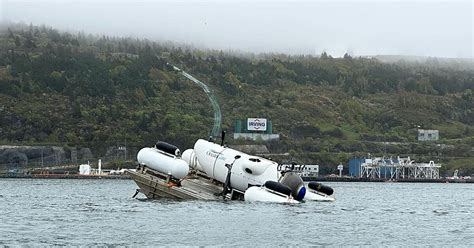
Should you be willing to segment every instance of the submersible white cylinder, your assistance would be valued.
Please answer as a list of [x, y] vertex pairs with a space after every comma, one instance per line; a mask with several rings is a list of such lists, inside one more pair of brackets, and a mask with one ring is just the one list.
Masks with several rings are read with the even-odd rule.
[[269, 180], [277, 181], [279, 174], [277, 168], [278, 163], [259, 157], [249, 155], [233, 149], [200, 139], [194, 144], [194, 150], [187, 150], [183, 155], [183, 159], [187, 161], [191, 167], [201, 170], [207, 174], [211, 178], [223, 183], [225, 182], [229, 171], [227, 164], [231, 169], [230, 186], [234, 189], [245, 191], [251, 185], [262, 185]]
[[187, 162], [170, 154], [165, 153], [155, 148], [144, 148], [139, 151], [137, 155], [137, 159], [140, 164], [145, 165], [150, 168], [169, 175], [173, 176], [174, 178], [181, 179], [185, 177], [189, 172], [189, 167]]
[[245, 192], [244, 197], [245, 201], [252, 202], [267, 202], [286, 203], [300, 203], [300, 202], [282, 194], [277, 194], [270, 192], [265, 188], [264, 187], [252, 186], [254, 187], [249, 187]]

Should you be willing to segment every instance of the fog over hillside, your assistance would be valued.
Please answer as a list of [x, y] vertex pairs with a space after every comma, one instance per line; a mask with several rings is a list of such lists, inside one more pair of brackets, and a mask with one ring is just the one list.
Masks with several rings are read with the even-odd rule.
[[346, 53], [357, 56], [390, 55], [402, 55], [473, 59], [473, 2], [468, 0], [454, 1], [394, 1], [390, 0], [376, 1], [347, 0], [341, 1], [235, 1], [212, 1], [194, 0], [170, 1], [166, 0], [150, 1], [133, 1], [129, 0], [113, 1], [106, 0], [94, 1], [86, 0], [46, 1], [2, 0], [0, 4], [1, 21], [6, 22], [20, 22], [37, 25], [45, 24], [64, 30], [119, 36], [128, 36], [189, 44], [195, 47], [258, 53], [265, 52], [272, 52], [294, 54], [320, 54], [324, 51], [336, 57], [342, 56]]

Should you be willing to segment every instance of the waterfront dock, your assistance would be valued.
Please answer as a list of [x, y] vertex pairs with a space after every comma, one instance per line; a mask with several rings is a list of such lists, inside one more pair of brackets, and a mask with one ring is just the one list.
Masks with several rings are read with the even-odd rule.
[[304, 181], [308, 182], [311, 181], [326, 181], [349, 182], [389, 182], [412, 183], [474, 183], [474, 179], [452, 179], [448, 178], [428, 179], [419, 178], [415, 179], [413, 178], [397, 179], [397, 180], [382, 178], [376, 178], [342, 177], [333, 177], [327, 176], [325, 177], [302, 177]]
[[131, 179], [130, 175], [126, 174], [122, 175], [90, 175], [70, 174], [0, 174], [0, 178], [13, 178], [34, 179], [119, 179], [117, 180], [124, 179]]

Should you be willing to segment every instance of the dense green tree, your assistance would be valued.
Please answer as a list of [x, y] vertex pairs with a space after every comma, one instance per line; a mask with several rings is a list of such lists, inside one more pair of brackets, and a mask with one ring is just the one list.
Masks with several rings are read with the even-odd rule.
[[[96, 151], [104, 151], [112, 143], [126, 139], [129, 144], [139, 147], [152, 144], [159, 138], [187, 148], [198, 138], [206, 138], [212, 126], [213, 119], [212, 108], [205, 93], [198, 86], [182, 77], [167, 66], [168, 62], [182, 68], [208, 84], [218, 97], [223, 115], [223, 127], [230, 132], [236, 119], [251, 117], [265, 117], [272, 121], [274, 132], [281, 134], [281, 141], [267, 144], [274, 153], [289, 151], [306, 161], [315, 160], [319, 163], [338, 163], [352, 155], [390, 151], [394, 153], [429, 154], [437, 147], [415, 144], [417, 127], [439, 129], [444, 143], [459, 142], [457, 149], [445, 149], [443, 155], [472, 157], [472, 147], [474, 115], [474, 66], [461, 64], [452, 65], [440, 59], [431, 59], [425, 63], [409, 62], [386, 63], [377, 58], [353, 57], [347, 54], [342, 58], [334, 58], [325, 52], [321, 56], [270, 54], [227, 54], [221, 51], [186, 48], [143, 40], [60, 32], [48, 27], [14, 25], [0, 30], [0, 139], [6, 142], [60, 142], [73, 146], [82, 145], [92, 147]], [[386, 141], [404, 143], [382, 149], [379, 143]]]

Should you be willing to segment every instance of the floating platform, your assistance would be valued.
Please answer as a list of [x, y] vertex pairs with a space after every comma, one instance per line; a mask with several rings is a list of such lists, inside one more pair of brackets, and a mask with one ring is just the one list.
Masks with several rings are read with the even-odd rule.
[[166, 198], [170, 199], [207, 200], [222, 200], [222, 196], [221, 193], [223, 189], [221, 185], [213, 182], [212, 180], [200, 175], [190, 175], [178, 181], [174, 180], [169, 176], [146, 167], [141, 167], [139, 170], [135, 171], [128, 170], [127, 172], [139, 187], [140, 188], [136, 191], [144, 194], [147, 198], [152, 199]]

